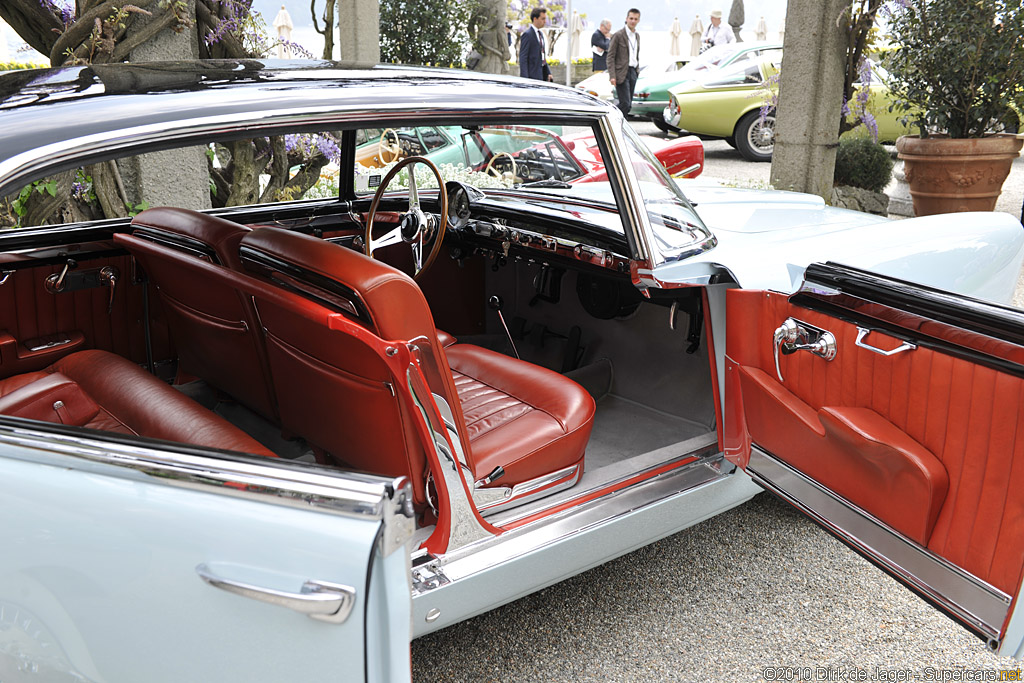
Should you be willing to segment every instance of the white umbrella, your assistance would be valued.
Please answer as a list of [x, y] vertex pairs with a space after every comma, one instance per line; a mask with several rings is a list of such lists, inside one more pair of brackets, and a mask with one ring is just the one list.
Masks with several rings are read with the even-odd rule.
[[762, 16], [759, 21], [756, 28], [755, 32], [757, 40], [762, 41], [766, 40], [768, 29], [764, 17]]
[[580, 50], [580, 37], [584, 29], [584, 23], [582, 18], [575, 10], [572, 15], [571, 30], [572, 52], [572, 58], [578, 58]]
[[681, 26], [677, 17], [675, 17], [670, 31], [671, 38], [670, 51], [670, 56], [680, 56], [680, 51], [679, 38], [682, 32]]
[[697, 15], [692, 24], [689, 31], [692, 37], [691, 48], [691, 55], [695, 56], [700, 53], [701, 44], [704, 28], [700, 19], [699, 15]]
[[291, 33], [294, 27], [291, 17], [283, 4], [280, 11], [275, 18], [272, 25], [277, 32], [279, 41], [276, 50], [277, 58], [293, 58], [291, 44]]
[[779, 43], [784, 42], [785, 29], [785, 25], [783, 22], [780, 26], [779, 31]]

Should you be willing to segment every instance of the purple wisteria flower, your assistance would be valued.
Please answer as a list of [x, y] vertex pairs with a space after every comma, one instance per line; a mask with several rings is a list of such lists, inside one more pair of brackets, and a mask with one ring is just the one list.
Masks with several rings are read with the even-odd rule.
[[75, 20], [75, 10], [73, 2], [69, 0], [39, 0], [41, 7], [59, 17], [65, 27], [69, 26]]

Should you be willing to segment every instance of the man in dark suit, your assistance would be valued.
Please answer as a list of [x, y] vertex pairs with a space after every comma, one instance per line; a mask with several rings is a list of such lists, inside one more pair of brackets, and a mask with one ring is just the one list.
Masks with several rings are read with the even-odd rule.
[[545, 81], [552, 81], [553, 78], [547, 65], [545, 43], [544, 37], [541, 31], [545, 26], [547, 21], [546, 9], [540, 8], [534, 8], [530, 13], [531, 25], [522, 33], [519, 50], [520, 76]]
[[625, 116], [630, 111], [633, 94], [639, 70], [639, 54], [640, 44], [639, 35], [636, 29], [641, 14], [638, 9], [632, 8], [627, 12], [626, 25], [611, 37], [607, 57], [607, 65], [611, 83], [616, 89], [619, 107]]
[[605, 71], [607, 67], [606, 65], [607, 51], [609, 47], [611, 30], [612, 25], [610, 19], [602, 19], [598, 29], [593, 33], [591, 41], [593, 58], [592, 61], [592, 68], [594, 73]]

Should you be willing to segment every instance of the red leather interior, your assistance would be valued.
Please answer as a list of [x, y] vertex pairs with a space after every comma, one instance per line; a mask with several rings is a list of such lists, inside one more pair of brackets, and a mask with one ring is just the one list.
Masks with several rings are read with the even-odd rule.
[[[339, 283], [356, 294], [370, 313], [375, 334], [386, 340], [410, 340], [422, 338], [421, 361], [425, 366], [425, 374], [432, 390], [442, 396], [453, 409], [457, 404], [457, 393], [449, 373], [438, 370], [448, 367], [443, 348], [439, 341], [430, 310], [420, 289], [412, 279], [400, 271], [362, 254], [308, 235], [272, 228], [262, 228], [247, 234], [241, 242], [244, 247], [294, 265], [311, 274]], [[463, 443], [469, 443], [464, 430], [459, 428]]]
[[468, 344], [456, 344], [445, 349], [459, 394], [472, 452], [472, 467], [475, 479], [482, 478], [501, 465], [507, 474], [497, 483], [507, 485], [526, 481], [581, 462], [592, 427], [595, 405], [593, 398], [578, 384], [553, 371]]
[[[592, 425], [594, 401], [578, 384], [556, 373], [476, 347], [451, 343], [451, 336], [437, 331], [424, 297], [413, 280], [397, 270], [354, 251], [305, 235], [264, 227], [242, 238], [243, 249], [277, 258], [347, 287], [367, 309], [378, 337], [393, 340], [420, 340], [421, 360], [432, 389], [450, 406], [474, 479], [488, 475], [500, 464], [507, 473], [496, 485], [511, 485], [580, 462]], [[412, 475], [417, 500], [422, 501], [422, 476], [426, 462], [421, 449], [415, 447], [410, 423], [383, 383], [389, 380], [383, 365], [360, 356], [335, 334], [314, 327], [256, 293], [257, 306], [268, 337], [268, 344], [285, 427], [302, 422], [300, 432], [334, 455], [367, 470]], [[383, 470], [381, 466], [396, 467], [406, 461], [405, 471]]]
[[[0, 288], [0, 378], [44, 368], [61, 356], [87, 347], [107, 350], [140, 363], [146, 359], [143, 317], [142, 288], [131, 282], [132, 264], [129, 256], [92, 259], [83, 258], [78, 261], [78, 269], [98, 269], [108, 265], [116, 267], [121, 275], [115, 294], [113, 309], [108, 314], [109, 288], [99, 287], [52, 294], [45, 289], [44, 282], [48, 276], [63, 269], [53, 265], [18, 268]], [[160, 315], [153, 315], [152, 334], [154, 357], [159, 360], [173, 357], [166, 326]], [[65, 332], [82, 341], [32, 354], [24, 345], [25, 341]], [[32, 260], [34, 254], [23, 254], [16, 266]], [[76, 244], [68, 247], [70, 255], [77, 255]]]
[[214, 252], [220, 264], [236, 270], [240, 269], [238, 247], [242, 237], [250, 231], [248, 227], [223, 219], [189, 210], [172, 207], [157, 207], [140, 212], [132, 221], [133, 228], [150, 228], [168, 233], [176, 237], [194, 240], [205, 245]]
[[86, 350], [66, 356], [45, 370], [0, 380], [0, 414], [88, 428], [136, 435], [201, 446], [274, 457], [273, 453], [240, 430], [126, 359], [101, 350]]
[[[727, 349], [729, 373], [741, 372], [742, 409], [752, 441], [801, 469], [818, 467], [834, 489], [924, 544], [939, 555], [1008, 593], [1015, 593], [1024, 559], [1024, 497], [1012, 494], [1024, 486], [1024, 406], [1024, 380], [965, 360], [923, 348], [887, 357], [856, 347], [857, 326], [788, 303], [787, 296], [757, 291], [731, 290], [727, 296]], [[831, 363], [804, 351], [780, 358], [783, 384], [775, 376], [771, 339], [775, 328], [789, 316], [833, 332], [840, 351]], [[893, 349], [901, 342], [874, 331], [868, 340], [878, 348]], [[734, 381], [727, 382], [727, 404], [735, 402]], [[728, 439], [742, 439], [742, 430], [729, 429]], [[879, 485], [880, 479], [893, 479], [890, 485]]]
[[[250, 300], [230, 286], [225, 286], [220, 272], [224, 267], [211, 264], [186, 251], [182, 251], [135, 236], [117, 234], [114, 241], [129, 251], [145, 269], [161, 297], [178, 353], [180, 371], [202, 378], [257, 412], [273, 420], [277, 418], [277, 409], [260, 325]], [[158, 227], [171, 234], [184, 227], [187, 237], [207, 243], [202, 237], [200, 217], [211, 218], [210, 248], [224, 249], [226, 244], [237, 244], [241, 237], [233, 238], [227, 234], [233, 224], [180, 209], [154, 209], [140, 213], [135, 219], [147, 227], [156, 227], [161, 219], [170, 219]], [[238, 263], [237, 253], [233, 256], [224, 253], [223, 261]], [[248, 227], [235, 226], [237, 236], [249, 233]], [[187, 220], [182, 218], [183, 213], [194, 217]]]

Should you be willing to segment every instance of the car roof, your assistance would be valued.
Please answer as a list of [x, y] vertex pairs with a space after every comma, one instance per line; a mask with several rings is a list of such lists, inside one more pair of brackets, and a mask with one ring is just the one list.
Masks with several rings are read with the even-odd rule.
[[349, 111], [374, 124], [395, 113], [448, 112], [463, 116], [493, 112], [548, 112], [593, 118], [608, 113], [610, 106], [576, 89], [517, 78], [453, 70], [321, 61], [229, 60], [192, 61], [97, 65], [0, 72], [0, 191], [17, 165], [43, 154], [58, 152], [66, 141], [92, 139], [96, 148], [101, 141], [127, 129], [152, 131], [185, 121], [203, 120], [209, 129], [222, 120], [224, 131], [232, 130], [232, 122], [281, 120], [313, 113], [327, 121]]

